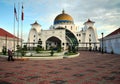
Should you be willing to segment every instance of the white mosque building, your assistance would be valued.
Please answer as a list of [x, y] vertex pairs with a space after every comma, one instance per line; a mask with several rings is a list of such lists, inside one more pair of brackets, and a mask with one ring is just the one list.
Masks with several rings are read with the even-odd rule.
[[55, 19], [54, 20], [54, 24], [47, 30], [43, 30], [40, 24], [37, 23], [37, 20], [35, 23], [31, 24], [31, 27], [28, 38], [27, 46], [32, 47], [36, 47], [40, 41], [41, 43], [41, 45], [45, 50], [50, 49], [51, 46], [55, 48], [59, 47], [60, 46], [64, 50], [68, 49], [68, 46], [78, 46], [80, 50], [81, 49], [87, 49], [91, 48], [94, 49], [99, 46], [98, 38], [96, 28], [95, 29], [94, 24], [96, 22], [94, 22], [89, 19], [84, 24], [84, 28], [83, 26], [82, 30], [79, 30], [79, 27], [75, 25], [73, 18], [63, 10], [61, 14], [57, 15]]

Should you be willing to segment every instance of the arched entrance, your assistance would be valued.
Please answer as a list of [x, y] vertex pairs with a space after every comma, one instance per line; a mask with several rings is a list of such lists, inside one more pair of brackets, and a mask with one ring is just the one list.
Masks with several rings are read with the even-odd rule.
[[53, 49], [56, 50], [61, 47], [61, 40], [58, 38], [54, 36], [51, 37], [46, 40], [46, 48], [48, 51], [51, 47], [55, 48]]

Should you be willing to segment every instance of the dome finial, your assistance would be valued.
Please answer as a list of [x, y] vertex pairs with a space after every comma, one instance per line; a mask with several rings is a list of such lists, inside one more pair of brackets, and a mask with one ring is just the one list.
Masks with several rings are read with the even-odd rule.
[[63, 15], [65, 12], [63, 8], [62, 13]]

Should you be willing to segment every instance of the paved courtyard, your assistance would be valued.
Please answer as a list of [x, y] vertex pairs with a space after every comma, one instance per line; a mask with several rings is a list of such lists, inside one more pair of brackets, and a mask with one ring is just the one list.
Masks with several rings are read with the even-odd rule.
[[7, 59], [0, 58], [0, 84], [120, 84], [120, 55], [104, 54], [98, 53], [98, 52], [80, 51], [80, 57], [62, 59], [56, 60], [35, 60], [19, 61], [9, 62], [5, 60]]

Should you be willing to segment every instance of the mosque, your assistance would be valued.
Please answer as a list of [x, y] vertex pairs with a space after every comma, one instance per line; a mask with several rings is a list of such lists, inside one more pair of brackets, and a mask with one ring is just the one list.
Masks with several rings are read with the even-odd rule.
[[27, 46], [31, 47], [35, 47], [40, 43], [42, 47], [46, 50], [50, 49], [50, 47], [54, 47], [55, 48], [60, 47], [64, 50], [68, 49], [68, 46], [76, 46], [80, 49], [94, 49], [98, 47], [99, 47], [99, 43], [96, 29], [94, 26], [94, 22], [89, 19], [83, 24], [84, 26], [80, 31], [79, 28], [77, 25], [75, 25], [73, 18], [63, 10], [61, 14], [60, 14], [55, 17], [53, 25], [51, 26], [50, 27], [48, 30], [44, 30], [42, 29], [40, 24], [35, 21], [35, 23], [31, 24], [31, 28], [29, 32]]

